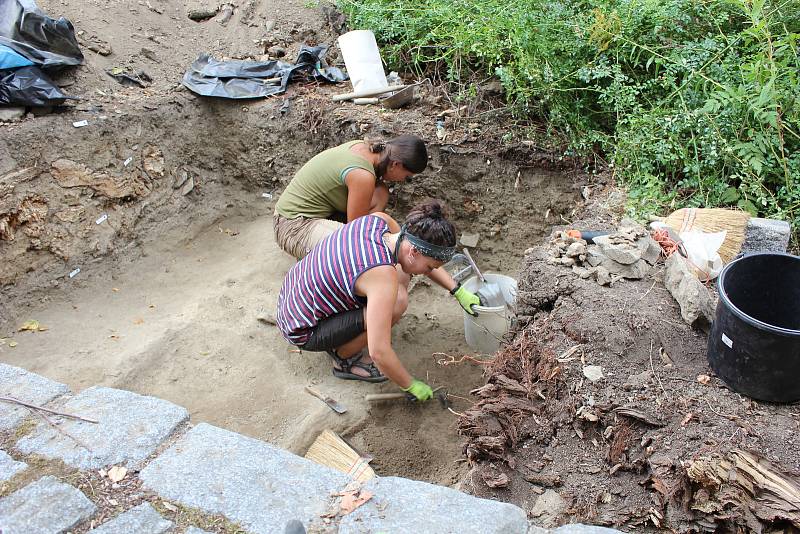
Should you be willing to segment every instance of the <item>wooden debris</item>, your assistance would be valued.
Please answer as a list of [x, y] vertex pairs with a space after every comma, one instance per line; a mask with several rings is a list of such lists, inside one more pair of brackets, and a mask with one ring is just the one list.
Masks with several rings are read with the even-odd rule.
[[655, 427], [663, 427], [664, 423], [657, 417], [647, 414], [640, 410], [632, 407], [619, 407], [614, 409], [614, 414], [620, 415], [634, 419]]
[[528, 473], [522, 476], [526, 481], [540, 486], [549, 487], [556, 487], [562, 485], [562, 480], [559, 475], [555, 474]]
[[481, 476], [484, 482], [488, 487], [495, 488], [507, 488], [510, 484], [510, 480], [508, 476], [504, 473], [490, 470], [486, 470], [482, 472]]
[[788, 522], [800, 529], [800, 481], [797, 477], [781, 472], [766, 459], [754, 453], [734, 449], [724, 457], [714, 456], [697, 459], [689, 464], [686, 475], [702, 488], [694, 493], [691, 505], [692, 509], [711, 515], [720, 522], [732, 521], [758, 533], [764, 529], [763, 523]]

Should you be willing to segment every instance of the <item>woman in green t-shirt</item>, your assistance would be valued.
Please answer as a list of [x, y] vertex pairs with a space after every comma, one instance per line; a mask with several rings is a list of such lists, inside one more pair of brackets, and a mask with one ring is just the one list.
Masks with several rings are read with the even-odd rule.
[[320, 241], [343, 226], [344, 222], [349, 222], [359, 217], [384, 210], [388, 201], [389, 192], [385, 182], [401, 182], [426, 169], [428, 156], [424, 142], [416, 136], [403, 135], [386, 142], [351, 141], [324, 151], [314, 157], [301, 167], [279, 198], [275, 208], [273, 228], [276, 240], [281, 249], [298, 259], [302, 259]]

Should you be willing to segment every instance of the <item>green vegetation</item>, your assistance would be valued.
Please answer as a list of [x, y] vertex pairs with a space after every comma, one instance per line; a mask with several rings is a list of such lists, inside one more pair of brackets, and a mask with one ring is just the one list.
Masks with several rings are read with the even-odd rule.
[[581, 155], [602, 154], [628, 189], [632, 211], [641, 215], [686, 206], [735, 206], [755, 214], [788, 220], [800, 228], [800, 61], [797, 54], [800, 35], [800, 0], [339, 0], [338, 5], [348, 16], [351, 28], [370, 28], [376, 33], [389, 66], [430, 76], [438, 74], [464, 95], [469, 95], [476, 81], [495, 74], [503, 83], [510, 109], [521, 119], [545, 124], [550, 144]]

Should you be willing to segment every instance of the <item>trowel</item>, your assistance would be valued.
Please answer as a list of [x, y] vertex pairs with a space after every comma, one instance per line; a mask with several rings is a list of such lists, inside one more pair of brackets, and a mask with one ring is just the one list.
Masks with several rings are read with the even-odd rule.
[[309, 386], [306, 386], [305, 389], [308, 393], [317, 398], [321, 400], [333, 410], [340, 414], [346, 413], [347, 411], [346, 407], [345, 407], [332, 398], [327, 396], [320, 392], [314, 389]]
[[482, 284], [476, 292], [481, 302], [481, 306], [490, 307], [504, 306], [506, 303], [499, 285], [494, 283], [488, 282], [475, 263], [466, 247], [463, 250], [465, 256]]

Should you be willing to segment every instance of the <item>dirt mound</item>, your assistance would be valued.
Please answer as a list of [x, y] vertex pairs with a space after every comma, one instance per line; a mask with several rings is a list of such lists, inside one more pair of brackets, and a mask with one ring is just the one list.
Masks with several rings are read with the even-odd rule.
[[[520, 329], [514, 340], [498, 353], [490, 368], [487, 384], [473, 392], [480, 400], [459, 422], [460, 431], [469, 438], [466, 457], [477, 465], [470, 475], [469, 488], [478, 494], [519, 504], [551, 524], [575, 521], [629, 528], [665, 528], [681, 532], [704, 530], [767, 530], [797, 523], [799, 461], [793, 437], [800, 426], [797, 408], [757, 402], [732, 393], [710, 372], [705, 355], [706, 336], [682, 322], [679, 309], [663, 286], [663, 266], [641, 281], [618, 281], [608, 288], [580, 278], [568, 268], [548, 263], [547, 245], [531, 249], [525, 256], [519, 292]], [[556, 516], [533, 505], [537, 495], [553, 489], [564, 506]], [[597, 220], [573, 223], [578, 227], [598, 228]]]

